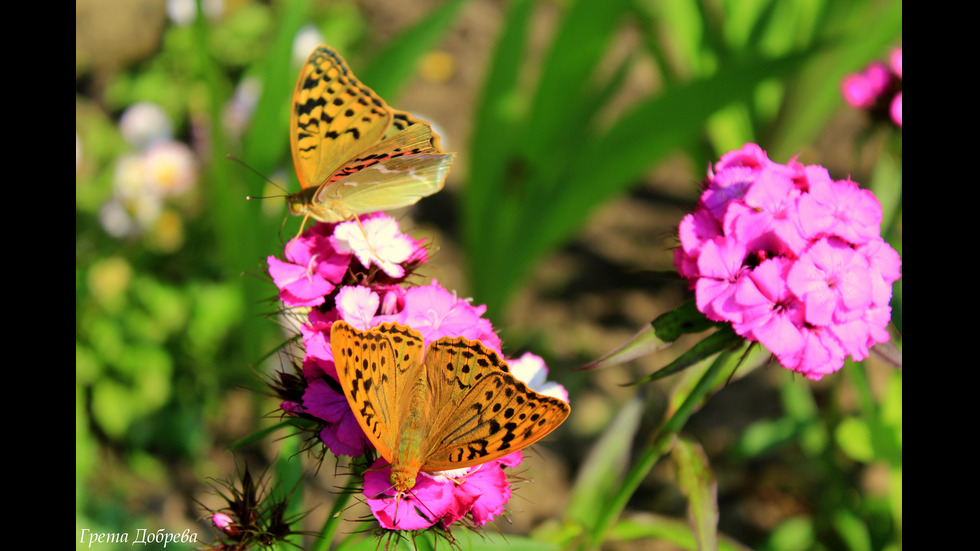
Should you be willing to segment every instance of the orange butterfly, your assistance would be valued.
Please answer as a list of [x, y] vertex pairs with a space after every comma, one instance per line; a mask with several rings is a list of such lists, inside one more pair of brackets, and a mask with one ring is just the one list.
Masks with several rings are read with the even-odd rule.
[[419, 470], [429, 473], [472, 466], [488, 462], [527, 447], [556, 429], [568, 416], [571, 407], [562, 400], [535, 392], [510, 373], [507, 363], [496, 353], [479, 342], [460, 337], [444, 337], [430, 343], [423, 356], [424, 339], [419, 331], [394, 323], [384, 323], [366, 331], [357, 330], [343, 321], [336, 321], [331, 328], [331, 345], [339, 380], [351, 407], [362, 429], [382, 457], [391, 464], [390, 483], [401, 493], [414, 487]]
[[454, 155], [441, 150], [439, 138], [428, 124], [407, 113], [392, 109], [369, 88], [358, 81], [339, 54], [327, 46], [321, 44], [311, 54], [301, 71], [294, 91], [290, 122], [291, 150], [298, 178], [303, 190], [287, 197], [290, 212], [299, 215], [325, 222], [336, 222], [348, 220], [362, 214], [408, 206], [442, 189]]

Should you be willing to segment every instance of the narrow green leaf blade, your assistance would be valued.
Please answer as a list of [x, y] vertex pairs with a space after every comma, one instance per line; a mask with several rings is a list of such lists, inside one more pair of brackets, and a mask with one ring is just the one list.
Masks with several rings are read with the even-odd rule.
[[678, 437], [672, 450], [672, 458], [677, 469], [677, 480], [682, 491], [688, 499], [688, 517], [698, 543], [698, 548], [702, 550], [713, 550], [718, 548], [718, 524], [719, 512], [717, 502], [717, 483], [704, 450], [697, 442], [687, 437]]

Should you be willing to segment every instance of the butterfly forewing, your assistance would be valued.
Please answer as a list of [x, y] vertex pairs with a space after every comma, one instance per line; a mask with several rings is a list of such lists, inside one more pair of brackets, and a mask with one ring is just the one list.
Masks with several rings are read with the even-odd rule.
[[370, 89], [359, 82], [339, 55], [329, 47], [322, 45], [315, 49], [302, 69], [294, 91], [290, 130], [291, 147], [298, 177], [303, 188], [319, 186], [339, 167], [354, 156], [382, 139], [391, 124], [393, 114], [387, 104]]
[[379, 453], [389, 462], [393, 462], [402, 420], [402, 401], [407, 399], [412, 377], [417, 378], [422, 359], [422, 337], [389, 324], [374, 331], [363, 332], [355, 330], [344, 321], [334, 322], [331, 332], [331, 342], [338, 378], [360, 426]]

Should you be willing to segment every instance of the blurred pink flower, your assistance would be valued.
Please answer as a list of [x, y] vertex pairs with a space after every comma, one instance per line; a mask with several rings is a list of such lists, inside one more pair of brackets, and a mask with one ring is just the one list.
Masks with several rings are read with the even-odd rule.
[[889, 60], [890, 66], [894, 74], [900, 79], [902, 78], [902, 48], [898, 47], [892, 51]]
[[901, 128], [902, 126], [902, 94], [903, 93], [899, 92], [892, 101], [890, 105], [890, 109], [889, 113], [894, 123]]
[[841, 91], [846, 102], [855, 108], [869, 110], [875, 120], [883, 120], [888, 116], [900, 129], [902, 125], [901, 103], [902, 83], [902, 48], [898, 47], [890, 53], [888, 65], [879, 61], [872, 62], [860, 73], [846, 75], [841, 82]]
[[865, 109], [872, 107], [877, 99], [872, 83], [864, 74], [859, 73], [847, 75], [842, 82], [842, 93], [844, 98], [847, 103], [856, 108]]

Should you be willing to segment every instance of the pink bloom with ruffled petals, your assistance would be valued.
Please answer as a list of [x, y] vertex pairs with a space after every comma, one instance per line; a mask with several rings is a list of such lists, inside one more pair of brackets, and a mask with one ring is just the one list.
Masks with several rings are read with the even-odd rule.
[[[857, 360], [863, 359], [874, 344], [887, 341], [892, 283], [900, 277], [900, 258], [879, 236], [883, 210], [873, 194], [849, 180], [833, 181], [824, 167], [802, 165], [794, 160], [783, 166], [768, 160], [759, 147], [752, 144], [722, 156], [722, 160], [709, 170], [704, 194], [695, 212], [685, 217], [678, 228], [681, 245], [675, 252], [675, 265], [695, 291], [697, 308], [711, 320], [732, 323], [737, 334], [766, 346], [784, 366], [815, 380], [840, 368], [848, 355]], [[730, 189], [737, 180], [739, 193], [725, 193], [725, 201], [716, 201], [719, 189]]]
[[[360, 456], [371, 451], [371, 443], [362, 430], [337, 379], [330, 339], [332, 324], [340, 319], [363, 331], [387, 321], [401, 323], [421, 332], [426, 343], [445, 337], [466, 337], [501, 354], [501, 343], [490, 322], [482, 317], [487, 307], [473, 305], [470, 299], [462, 299], [436, 283], [414, 287], [405, 285], [404, 278], [429, 258], [424, 240], [415, 240], [400, 232], [397, 221], [384, 213], [375, 213], [342, 224], [318, 224], [288, 244], [285, 261], [269, 257], [269, 270], [284, 302], [291, 306], [312, 306], [299, 328], [305, 351], [299, 383], [289, 387], [280, 406], [284, 414], [320, 421], [317, 426], [322, 445], [334, 455]], [[390, 483], [390, 469], [381, 458], [365, 473], [362, 490], [374, 515], [385, 529], [421, 530], [438, 523], [447, 526], [465, 517], [479, 526], [501, 514], [512, 493], [503, 468], [519, 465], [523, 454], [519, 452], [477, 466], [440, 473], [419, 473], [414, 488], [397, 494]], [[567, 401], [568, 393], [562, 386], [546, 381], [547, 368], [539, 357], [528, 354], [513, 362], [516, 377], [526, 379], [532, 388]]]
[[315, 306], [323, 303], [326, 295], [330, 294], [343, 277], [350, 263], [350, 255], [338, 252], [331, 244], [328, 236], [319, 231], [312, 231], [291, 240], [285, 250], [286, 261], [282, 261], [273, 256], [268, 256], [269, 272], [280, 291], [280, 297], [283, 302], [292, 306]]
[[404, 308], [396, 314], [376, 317], [374, 325], [391, 321], [410, 326], [422, 334], [426, 344], [442, 337], [454, 337], [461, 336], [471, 340], [480, 341], [489, 348], [499, 353], [501, 343], [490, 322], [481, 316], [486, 312], [486, 305], [472, 306], [471, 300], [459, 298], [433, 281], [430, 285], [414, 287], [407, 290], [404, 299]]

